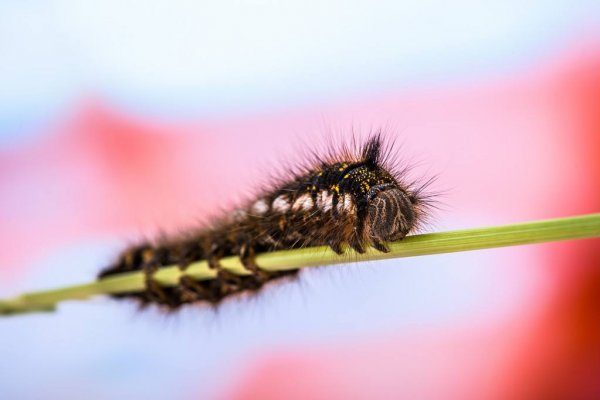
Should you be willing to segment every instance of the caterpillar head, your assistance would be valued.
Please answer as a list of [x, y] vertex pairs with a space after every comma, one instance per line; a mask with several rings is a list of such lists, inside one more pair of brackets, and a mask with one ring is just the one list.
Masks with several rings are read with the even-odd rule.
[[403, 238], [415, 225], [417, 214], [416, 210], [417, 196], [408, 192], [409, 188], [399, 183], [386, 166], [385, 160], [390, 154], [391, 146], [386, 149], [380, 133], [369, 139], [362, 148], [361, 166], [352, 171], [355, 193], [361, 199], [364, 206], [365, 239], [372, 243], [380, 242], [393, 241]]
[[380, 185], [372, 188], [369, 194], [366, 219], [366, 231], [372, 241], [394, 241], [403, 238], [414, 227], [416, 218], [414, 199], [403, 190], [392, 185]]

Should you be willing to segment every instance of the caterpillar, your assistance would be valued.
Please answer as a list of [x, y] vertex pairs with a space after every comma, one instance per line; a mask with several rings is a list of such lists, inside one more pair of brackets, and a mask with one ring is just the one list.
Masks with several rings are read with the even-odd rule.
[[[387, 143], [380, 132], [367, 138], [362, 144], [343, 145], [332, 149], [324, 156], [315, 153], [307, 164], [277, 183], [243, 206], [225, 213], [210, 224], [175, 237], [145, 242], [127, 249], [120, 255], [115, 263], [100, 272], [98, 279], [128, 271], [144, 271], [145, 291], [115, 294], [115, 298], [135, 298], [143, 306], [155, 304], [168, 310], [175, 310], [184, 305], [198, 303], [214, 305], [239, 294], [256, 292], [271, 281], [293, 278], [299, 270], [268, 272], [259, 268], [253, 259], [256, 253], [287, 249], [326, 245], [341, 256], [348, 246], [359, 253], [364, 253], [368, 245], [382, 252], [388, 252], [385, 242], [398, 240], [419, 227], [426, 217], [432, 197], [424, 192], [431, 180], [419, 185], [404, 178], [408, 169], [392, 158], [393, 143]], [[177, 287], [164, 288], [153, 281], [152, 275], [160, 266], [177, 265], [183, 270], [191, 263], [205, 259], [211, 269], [217, 270], [216, 279], [197, 281], [183, 275]], [[234, 275], [221, 268], [218, 260], [227, 256], [238, 256], [250, 274], [243, 276]]]

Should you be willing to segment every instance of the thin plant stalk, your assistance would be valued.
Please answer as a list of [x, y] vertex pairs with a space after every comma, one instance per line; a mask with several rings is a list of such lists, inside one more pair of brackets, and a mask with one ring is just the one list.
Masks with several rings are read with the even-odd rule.
[[[354, 262], [429, 255], [557, 241], [600, 237], [600, 213], [586, 215], [483, 228], [470, 229], [409, 236], [399, 241], [388, 244], [390, 251], [385, 254], [370, 248], [365, 254], [358, 254], [349, 248], [341, 257], [325, 246], [262, 253], [256, 256], [256, 264], [266, 271], [287, 270], [315, 266], [321, 266]], [[88, 283], [51, 290], [28, 293], [6, 300], [0, 300], [0, 315], [40, 311], [53, 311], [57, 302], [66, 300], [85, 299], [95, 295], [142, 291], [145, 287], [143, 273], [138, 271], [118, 274]], [[184, 272], [176, 266], [161, 267], [152, 277], [162, 286], [176, 286], [183, 273], [197, 280], [213, 279], [216, 275], [215, 271], [209, 268], [206, 260], [191, 264]], [[237, 256], [223, 258], [220, 262], [223, 268], [235, 274], [242, 275], [248, 274]]]

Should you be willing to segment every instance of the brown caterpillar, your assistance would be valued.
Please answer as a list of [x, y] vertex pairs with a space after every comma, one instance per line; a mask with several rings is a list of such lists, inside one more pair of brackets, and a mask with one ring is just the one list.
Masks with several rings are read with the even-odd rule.
[[[383, 252], [388, 252], [385, 242], [402, 239], [423, 221], [432, 197], [423, 193], [431, 180], [420, 186], [403, 180], [407, 168], [400, 168], [390, 160], [392, 145], [385, 145], [380, 133], [369, 137], [364, 144], [355, 149], [346, 146], [323, 157], [316, 156], [310, 165], [291, 175], [290, 179], [267, 191], [244, 207], [234, 210], [208, 226], [178, 237], [140, 244], [124, 251], [115, 263], [101, 272], [99, 278], [129, 271], [143, 270], [146, 277], [146, 291], [113, 295], [118, 298], [136, 298], [144, 305], [157, 304], [172, 310], [189, 303], [206, 303], [214, 305], [239, 293], [257, 291], [267, 282], [296, 275], [298, 271], [268, 272], [260, 269], [254, 262], [255, 253], [312, 246], [327, 245], [337, 253], [342, 254], [346, 245], [363, 254], [367, 245]], [[162, 288], [152, 280], [152, 274], [161, 266], [178, 265], [184, 270], [191, 262], [207, 260], [210, 267], [217, 271], [217, 279], [196, 281], [184, 276], [177, 287]], [[222, 269], [219, 264], [220, 258], [238, 254], [244, 266], [253, 273], [248, 276], [236, 276]]]

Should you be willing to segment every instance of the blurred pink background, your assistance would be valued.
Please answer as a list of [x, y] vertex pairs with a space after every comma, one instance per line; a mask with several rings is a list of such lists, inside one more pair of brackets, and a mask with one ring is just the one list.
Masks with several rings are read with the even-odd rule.
[[[576, 9], [559, 3], [549, 10], [531, 3], [518, 16], [496, 3], [490, 10], [464, 4], [448, 15], [412, 4], [400, 9], [386, 3], [367, 12], [357, 5], [341, 11], [342, 5], [305, 10], [273, 3], [238, 2], [231, 8], [203, 5], [167, 8], [158, 3], [143, 12], [128, 6], [113, 15], [109, 4], [95, 11], [67, 2], [47, 16], [35, 6], [5, 6], [4, 33], [22, 34], [8, 18], [39, 21], [29, 39], [31, 54], [8, 42], [0, 44], [9, 58], [2, 75], [8, 89], [0, 100], [0, 255], [0, 295], [89, 281], [124, 246], [140, 238], [187, 227], [250, 194], [271, 173], [301, 157], [300, 143], [323, 143], [327, 134], [346, 135], [381, 128], [401, 143], [405, 160], [416, 165], [414, 176], [440, 175], [434, 189], [444, 192], [429, 232], [598, 212], [600, 208], [600, 42], [597, 27], [598, 8], [591, 2]], [[0, 333], [9, 346], [0, 351], [6, 370], [0, 374], [0, 398], [112, 398], [116, 396], [239, 399], [397, 399], [591, 399], [600, 397], [600, 240], [589, 240], [406, 259], [305, 271], [299, 283], [271, 289], [255, 300], [227, 303], [218, 314], [194, 308], [170, 318], [105, 299], [64, 303], [55, 314], [26, 316], [0, 320]], [[229, 17], [242, 24], [225, 35], [214, 25], [197, 27], [198, 20]], [[44, 36], [56, 53], [35, 50], [37, 35]], [[172, 41], [162, 42], [152, 22], [163, 22]], [[31, 65], [37, 58], [53, 67], [39, 77]], [[110, 20], [124, 38], [117, 42], [102, 21]], [[425, 15], [437, 21], [455, 20], [450, 27], [426, 23]], [[125, 23], [141, 12], [136, 30]], [[415, 26], [399, 23], [414, 16]], [[94, 13], [89, 26], [80, 23]], [[421, 46], [404, 44], [408, 37]], [[57, 87], [43, 87], [49, 78]]]

